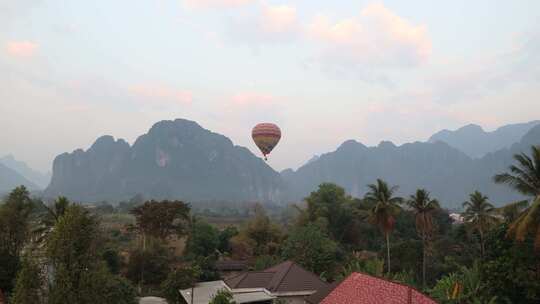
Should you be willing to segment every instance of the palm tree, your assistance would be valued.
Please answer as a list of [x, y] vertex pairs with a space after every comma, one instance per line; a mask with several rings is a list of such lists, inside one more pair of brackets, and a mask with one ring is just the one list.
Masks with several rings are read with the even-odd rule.
[[424, 189], [418, 189], [414, 195], [411, 195], [407, 203], [415, 214], [415, 220], [416, 228], [422, 240], [423, 251], [422, 272], [422, 278], [423, 286], [425, 289], [426, 275], [426, 243], [434, 228], [432, 213], [440, 207], [438, 201], [435, 199], [431, 199], [429, 192]]
[[370, 223], [379, 227], [385, 236], [387, 251], [387, 270], [389, 274], [391, 269], [390, 248], [390, 235], [394, 228], [395, 224], [395, 218], [400, 211], [400, 207], [399, 204], [404, 200], [400, 197], [393, 197], [398, 188], [397, 186], [389, 187], [387, 183], [381, 179], [377, 179], [377, 183], [368, 185], [369, 190], [365, 196], [365, 200], [373, 204], [374, 205], [370, 211], [368, 219]]
[[531, 146], [531, 158], [524, 153], [513, 155], [518, 164], [509, 166], [510, 173], [503, 173], [493, 176], [496, 183], [506, 184], [522, 194], [532, 197], [532, 204], [524, 210], [521, 213], [511, 224], [508, 231], [508, 235], [513, 237], [519, 241], [524, 241], [527, 235], [531, 233], [534, 237], [534, 247], [537, 252], [540, 251], [540, 146]]
[[70, 204], [69, 200], [65, 197], [59, 196], [51, 206], [44, 205], [46, 211], [41, 218], [38, 228], [33, 231], [37, 238], [37, 243], [40, 244], [44, 241], [54, 226], [63, 215]]
[[481, 256], [483, 257], [485, 253], [484, 233], [498, 220], [495, 214], [495, 209], [492, 204], [488, 202], [488, 198], [478, 191], [474, 191], [470, 196], [470, 200], [463, 203], [465, 210], [463, 217], [466, 224], [474, 231], [474, 230], [478, 232], [480, 238]]

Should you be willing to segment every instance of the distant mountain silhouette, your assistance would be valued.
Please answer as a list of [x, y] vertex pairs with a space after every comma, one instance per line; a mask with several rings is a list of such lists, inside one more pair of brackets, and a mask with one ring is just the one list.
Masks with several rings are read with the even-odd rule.
[[245, 148], [236, 146], [225, 136], [208, 131], [193, 121], [179, 119], [172, 121], [162, 121], [155, 124], [148, 133], [140, 136], [132, 146], [120, 138], [116, 142], [112, 136], [101, 136], [87, 151], [79, 150], [57, 156], [53, 165], [53, 176], [50, 184], [45, 191], [44, 196], [49, 197], [64, 195], [74, 200], [89, 202], [104, 200], [117, 200], [130, 198], [137, 194], [156, 199], [173, 198], [191, 201], [225, 200], [234, 201], [279, 201], [283, 190], [283, 185], [279, 174]]
[[38, 171], [31, 168], [25, 163], [21, 161], [16, 160], [13, 155], [6, 155], [0, 159], [0, 163], [14, 170], [21, 175], [30, 181], [35, 184], [41, 189], [46, 188], [50, 181], [51, 173], [44, 174]]
[[332, 182], [340, 185], [354, 196], [363, 196], [367, 190], [366, 185], [374, 182], [377, 178], [381, 178], [393, 185], [399, 185], [399, 195], [406, 196], [411, 194], [418, 188], [425, 188], [441, 201], [444, 206], [450, 208], [458, 208], [471, 192], [478, 190], [485, 193], [497, 204], [507, 203], [522, 197], [505, 186], [493, 184], [492, 175], [506, 170], [513, 162], [512, 155], [521, 152], [529, 153], [531, 145], [540, 145], [540, 124], [528, 131], [518, 143], [493, 153], [489, 153], [480, 159], [474, 159], [443, 142], [417, 142], [396, 146], [390, 142], [381, 142], [377, 147], [369, 147], [352, 140], [344, 142], [336, 151], [321, 155], [317, 160], [307, 163], [296, 171], [288, 170], [282, 172], [282, 176], [289, 187], [290, 200], [298, 200], [306, 196], [322, 182]]
[[0, 195], [6, 194], [12, 190], [16, 187], [22, 185], [26, 186], [30, 190], [37, 190], [39, 187], [18, 173], [14, 170], [0, 163]]
[[104, 200], [115, 201], [128, 199], [138, 194], [153, 199], [174, 198], [193, 202], [202, 201], [252, 201], [282, 203], [299, 201], [315, 190], [320, 183], [332, 182], [342, 186], [351, 194], [358, 197], [363, 196], [367, 189], [366, 185], [381, 177], [391, 184], [400, 186], [399, 195], [408, 196], [418, 188], [426, 188], [447, 208], [459, 208], [473, 190], [483, 191], [494, 203], [498, 205], [522, 198], [507, 187], [494, 184], [492, 180], [493, 175], [506, 170], [513, 162], [512, 155], [521, 152], [529, 153], [530, 146], [540, 144], [540, 125], [533, 127], [510, 146], [487, 154], [480, 158], [474, 158], [442, 141], [409, 143], [399, 146], [387, 141], [381, 142], [378, 146], [368, 147], [353, 140], [346, 141], [334, 151], [313, 158], [296, 171], [288, 169], [278, 173], [244, 147], [236, 146], [226, 137], [203, 128], [193, 121], [178, 119], [174, 121], [158, 122], [131, 146], [121, 138], [116, 140], [111, 136], [101, 136], [87, 151], [81, 149], [56, 156], [53, 167], [53, 176], [50, 184], [44, 192], [46, 198], [64, 195], [76, 201], [91, 202]]
[[433, 142], [442, 141], [455, 148], [474, 158], [478, 158], [482, 157], [488, 153], [497, 151], [504, 148], [508, 148], [515, 143], [533, 127], [540, 124], [539, 120], [526, 123], [511, 124], [503, 126], [491, 132], [485, 132], [482, 127], [474, 124], [470, 124], [453, 131], [443, 130], [430, 137], [429, 142]]

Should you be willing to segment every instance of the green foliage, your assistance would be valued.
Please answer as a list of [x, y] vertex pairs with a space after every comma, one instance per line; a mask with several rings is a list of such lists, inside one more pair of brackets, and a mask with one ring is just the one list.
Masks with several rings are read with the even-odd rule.
[[231, 253], [234, 258], [241, 259], [246, 259], [262, 255], [274, 255], [278, 254], [280, 248], [280, 244], [283, 238], [283, 233], [279, 227], [267, 216], [261, 205], [255, 205], [255, 216], [244, 225], [239, 232], [239, 234], [231, 238], [229, 243], [231, 247]]
[[220, 241], [219, 236], [219, 231], [213, 226], [203, 221], [197, 220], [193, 223], [185, 249], [185, 253], [189, 256], [194, 257], [200, 256], [205, 257], [212, 255], [216, 255]]
[[269, 255], [263, 255], [256, 258], [254, 264], [254, 270], [257, 271], [263, 270], [278, 264], [282, 262], [283, 261], [279, 256]]
[[165, 280], [169, 272], [169, 266], [171, 259], [168, 250], [158, 241], [150, 241], [146, 249], [136, 249], [131, 252], [127, 267], [127, 271], [126, 276], [133, 282], [137, 284], [142, 283], [140, 284], [158, 285]]
[[384, 260], [376, 258], [372, 258], [368, 259], [356, 259], [352, 260], [347, 264], [343, 268], [337, 278], [339, 280], [345, 279], [347, 277], [351, 274], [355, 272], [365, 273], [374, 276], [379, 277], [383, 277], [384, 265]]
[[399, 272], [395, 273], [392, 274], [389, 279], [393, 281], [401, 283], [409, 286], [413, 286], [413, 287], [417, 286], [417, 282], [415, 277], [415, 273], [411, 270], [408, 271], [404, 270]]
[[488, 294], [486, 291], [486, 283], [482, 281], [480, 265], [479, 263], [475, 263], [472, 268], [462, 267], [459, 272], [449, 274], [440, 279], [435, 286], [430, 292], [431, 296], [441, 301], [441, 303], [473, 303], [477, 302], [482, 303], [487, 303], [493, 301], [493, 296]]
[[213, 296], [209, 304], [236, 304], [236, 303], [233, 299], [232, 293], [226, 290], [219, 290], [216, 295]]
[[487, 252], [482, 269], [482, 274], [490, 295], [494, 295], [501, 299], [507, 299], [514, 303], [540, 303], [540, 262], [539, 264], [540, 256], [534, 252], [533, 246], [533, 242], [531, 238], [519, 243], [515, 243], [505, 237], [507, 226], [503, 225], [488, 233], [486, 242]]
[[231, 238], [239, 234], [239, 233], [238, 229], [234, 226], [229, 226], [219, 233], [219, 237], [217, 238], [219, 239], [218, 250], [222, 253], [231, 253], [232, 249], [230, 242]]
[[144, 203], [144, 204], [134, 208], [129, 212], [136, 217], [136, 223], [135, 227], [141, 234], [164, 240], [171, 235], [176, 235], [183, 236], [186, 232], [189, 219], [190, 206], [182, 201], [156, 201], [152, 200]]
[[290, 234], [283, 247], [283, 251], [282, 255], [285, 260], [289, 259], [294, 261], [301, 265], [305, 268], [317, 274], [320, 274], [324, 272], [332, 272], [336, 262], [338, 253], [338, 244], [328, 237], [315, 225], [308, 225], [308, 226], [296, 228]]
[[55, 280], [50, 291], [48, 304], [72, 303], [87, 304], [99, 303], [110, 304], [136, 304], [136, 293], [134, 288], [128, 281], [121, 277], [109, 273], [106, 267], [102, 264], [98, 264], [90, 268], [79, 272], [75, 278], [68, 270], [63, 267], [59, 268], [55, 274]]
[[180, 268], [170, 272], [166, 280], [162, 283], [161, 288], [164, 295], [166, 299], [169, 304], [180, 304], [184, 303], [183, 297], [181, 295], [179, 291], [185, 289], [192, 287], [197, 281], [201, 274], [201, 269], [197, 266], [193, 266], [191, 267], [186, 267]]
[[96, 218], [90, 215], [82, 206], [70, 205], [59, 219], [46, 242], [46, 254], [48, 261], [54, 268], [54, 279], [49, 289], [49, 304], [72, 303], [84, 304], [99, 303], [114, 304], [112, 303], [135, 304], [135, 292], [132, 286], [124, 279], [110, 273], [105, 263], [101, 261], [102, 256], [99, 250], [100, 244], [100, 235], [99, 224]]
[[399, 205], [403, 200], [401, 197], [395, 197], [394, 194], [398, 188], [397, 186], [390, 186], [384, 181], [380, 179], [377, 179], [377, 183], [368, 185], [369, 190], [365, 196], [365, 200], [373, 205], [368, 216], [368, 221], [379, 228], [382, 232], [386, 240], [387, 256], [387, 273], [391, 272], [390, 238], [390, 234], [394, 229], [396, 220], [396, 216], [400, 213], [401, 209]]
[[122, 261], [118, 251], [112, 248], [107, 248], [103, 251], [102, 255], [102, 259], [105, 261], [108, 268], [110, 272], [114, 274], [118, 274], [122, 265]]
[[64, 215], [60, 218], [51, 234], [47, 240], [46, 247], [46, 254], [54, 266], [64, 265], [67, 270], [76, 269], [86, 269], [96, 261], [98, 252], [99, 232], [99, 225], [96, 218], [90, 215], [82, 206], [72, 205], [67, 208]]
[[199, 281], [212, 281], [220, 279], [220, 276], [215, 266], [216, 261], [216, 257], [215, 256], [211, 256], [205, 257], [199, 256], [194, 260], [193, 261], [194, 265], [198, 266], [200, 270]]
[[30, 232], [30, 219], [32, 210], [34, 206], [34, 202], [30, 199], [28, 191], [23, 185], [14, 189], [7, 197], [4, 204], [0, 206], [0, 290], [10, 293], [14, 285], [14, 280], [19, 269], [20, 263], [20, 252], [28, 239]]
[[12, 297], [10, 303], [17, 304], [32, 304], [41, 303], [43, 289], [42, 291], [43, 282], [40, 270], [37, 264], [28, 257], [24, 257], [21, 268], [17, 275], [16, 282]]
[[474, 191], [470, 196], [470, 200], [462, 204], [465, 209], [463, 217], [466, 224], [471, 230], [477, 232], [479, 236], [481, 255], [485, 256], [485, 247], [484, 234], [498, 222], [493, 205], [488, 202], [488, 198], [478, 191]]
[[[510, 226], [507, 234], [512, 237], [521, 242], [525, 241], [528, 235], [532, 235], [534, 239], [534, 245], [535, 251], [540, 253], [540, 146], [532, 146], [530, 157], [524, 153], [514, 155], [514, 159], [517, 161], [517, 165], [513, 165], [509, 167], [510, 173], [505, 173], [499, 174], [494, 177], [494, 182], [506, 184], [515, 190], [523, 194], [533, 198], [531, 206], [522, 211], [519, 215], [514, 214], [515, 219]], [[518, 203], [513, 209], [524, 207], [522, 203]]]
[[305, 214], [299, 224], [299, 227], [308, 223], [314, 223], [323, 229], [325, 229], [334, 240], [344, 243], [356, 243], [358, 236], [350, 233], [355, 223], [355, 215], [353, 211], [353, 202], [351, 197], [347, 196], [344, 189], [334, 184], [328, 183], [324, 183], [319, 186], [317, 191], [311, 193], [305, 200], [307, 203], [307, 209]]

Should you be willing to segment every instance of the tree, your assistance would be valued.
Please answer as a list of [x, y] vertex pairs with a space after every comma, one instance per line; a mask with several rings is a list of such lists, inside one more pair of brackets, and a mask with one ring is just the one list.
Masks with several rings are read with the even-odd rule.
[[431, 291], [431, 295], [443, 303], [493, 303], [494, 301], [493, 296], [488, 293], [486, 283], [482, 281], [480, 265], [476, 262], [471, 268], [461, 267], [459, 271], [454, 273], [449, 274], [440, 279]]
[[49, 233], [50, 233], [54, 226], [64, 214], [70, 203], [66, 197], [60, 196], [54, 202], [51, 206], [43, 205], [45, 212], [41, 216], [38, 228], [34, 229], [33, 232], [37, 237], [37, 243], [43, 243], [46, 239]]
[[377, 179], [377, 183], [368, 185], [369, 190], [365, 196], [365, 200], [373, 204], [374, 205], [370, 211], [368, 221], [374, 225], [378, 226], [384, 235], [386, 241], [387, 253], [387, 272], [390, 273], [391, 269], [390, 246], [390, 235], [394, 228], [395, 224], [395, 218], [400, 211], [400, 208], [399, 204], [404, 200], [400, 197], [393, 197], [398, 188], [397, 186], [390, 187], [386, 182], [380, 179]]
[[525, 304], [540, 303], [540, 264], [538, 264], [538, 255], [534, 253], [533, 243], [533, 239], [529, 237], [524, 242], [514, 242], [510, 239], [505, 237], [509, 224], [505, 223], [489, 231], [486, 236], [486, 246], [487, 250], [482, 265], [482, 277], [486, 284], [489, 294], [496, 296], [501, 299], [509, 299], [508, 303], [521, 303]]
[[7, 197], [4, 204], [0, 206], [0, 290], [10, 293], [14, 285], [14, 280], [19, 269], [20, 265], [20, 253], [28, 239], [30, 230], [30, 217], [34, 204], [29, 195], [29, 193], [23, 185], [14, 189]]
[[532, 197], [532, 204], [522, 212], [513, 222], [510, 226], [508, 231], [508, 235], [513, 237], [518, 241], [523, 242], [528, 234], [532, 234], [535, 240], [534, 245], [536, 251], [540, 253], [540, 146], [531, 146], [531, 158], [524, 153], [513, 155], [518, 164], [509, 167], [510, 173], [502, 173], [494, 176], [494, 182], [508, 185], [522, 194]]
[[431, 199], [429, 192], [423, 189], [418, 189], [415, 194], [411, 196], [407, 203], [414, 213], [415, 215], [415, 224], [417, 231], [421, 238], [422, 242], [422, 285], [425, 289], [426, 283], [426, 244], [434, 229], [433, 221], [433, 217], [432, 215], [435, 210], [439, 208], [439, 202], [435, 199]]
[[183, 298], [180, 293], [180, 290], [186, 289], [192, 287], [196, 283], [198, 278], [201, 274], [201, 269], [197, 266], [190, 266], [188, 267], [183, 267], [170, 272], [166, 280], [162, 283], [161, 288], [164, 295], [166, 299], [168, 304], [179, 304], [184, 303]]
[[[318, 223], [322, 228], [327, 230], [330, 236], [336, 241], [349, 244], [357, 240], [348, 237], [354, 222], [354, 214], [352, 208], [352, 198], [346, 194], [344, 189], [332, 183], [324, 183], [319, 186], [317, 191], [311, 193], [305, 200], [307, 203], [306, 215], [304, 220], [311, 223]], [[306, 224], [306, 222], [300, 222], [299, 225], [301, 226]]]
[[235, 304], [237, 303], [233, 300], [233, 296], [232, 293], [227, 290], [219, 290], [216, 295], [214, 295], [209, 303], [210, 304]]
[[150, 241], [146, 249], [142, 249], [138, 248], [131, 252], [127, 267], [127, 271], [126, 275], [129, 279], [140, 287], [145, 284], [158, 285], [162, 283], [166, 278], [169, 272], [169, 265], [171, 260], [167, 249], [160, 242], [154, 241]]
[[193, 224], [189, 235], [185, 249], [185, 253], [193, 258], [199, 256], [205, 257], [216, 254], [218, 249], [219, 243], [219, 231], [213, 226], [203, 221], [197, 220]]
[[463, 203], [465, 210], [463, 214], [464, 221], [471, 230], [478, 232], [480, 240], [481, 257], [485, 256], [485, 241], [484, 237], [486, 232], [498, 221], [494, 213], [495, 209], [488, 201], [488, 197], [478, 191], [474, 191], [470, 196], [470, 200]]
[[101, 244], [99, 225], [97, 219], [81, 206], [71, 205], [66, 208], [64, 215], [60, 217], [46, 241], [46, 255], [48, 264], [54, 269], [54, 276], [50, 288], [48, 300], [48, 304], [73, 303], [83, 304], [100, 303], [110, 303], [135, 304], [135, 293], [133, 287], [125, 280], [110, 273], [104, 262], [101, 260], [102, 254], [100, 250]]
[[291, 259], [308, 270], [318, 274], [327, 273], [332, 273], [337, 259], [338, 245], [318, 228], [314, 225], [308, 225], [308, 226], [296, 228], [291, 233], [283, 246], [283, 251], [282, 255], [285, 260]]
[[230, 240], [235, 236], [239, 234], [239, 233], [238, 229], [234, 226], [229, 226], [222, 230], [219, 234], [219, 241], [218, 250], [222, 253], [230, 253], [232, 249], [231, 247]]
[[231, 252], [234, 257], [243, 259], [261, 255], [276, 254], [279, 250], [281, 242], [283, 238], [283, 234], [279, 226], [272, 222], [260, 205], [255, 205], [255, 216], [244, 225], [240, 230], [238, 234], [230, 239]]
[[25, 257], [22, 262], [22, 266], [17, 275], [16, 282], [11, 301], [14, 304], [30, 304], [41, 303], [43, 290], [42, 289], [43, 284], [42, 277], [39, 267], [30, 257]]
[[135, 229], [142, 234], [143, 240], [143, 248], [145, 245], [146, 237], [149, 236], [163, 240], [174, 234], [181, 236], [186, 234], [189, 220], [190, 206], [182, 201], [162, 201], [160, 202], [151, 200], [146, 202], [142, 205], [135, 208], [129, 212], [135, 216], [136, 222]]

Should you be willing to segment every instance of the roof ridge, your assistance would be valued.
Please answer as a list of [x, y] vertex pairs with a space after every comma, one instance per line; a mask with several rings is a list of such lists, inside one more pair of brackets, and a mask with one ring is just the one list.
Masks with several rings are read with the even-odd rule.
[[290, 263], [287, 270], [285, 272], [279, 279], [279, 280], [275, 288], [277, 290], [282, 283], [284, 279], [290, 271], [295, 264], [295, 263], [291, 261], [287, 261], [283, 263], [285, 263], [289, 262]]
[[321, 279], [321, 277], [310, 271], [304, 268], [297, 264], [293, 264], [298, 267], [303, 271], [307, 273], [311, 276], [318, 279], [321, 282], [326, 284], [330, 284], [329, 283]]

